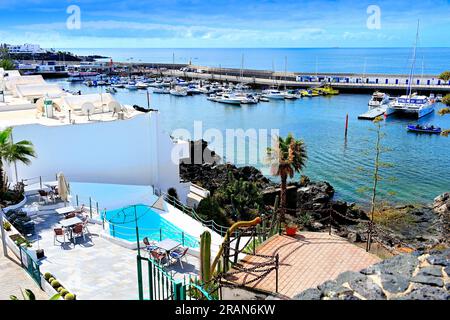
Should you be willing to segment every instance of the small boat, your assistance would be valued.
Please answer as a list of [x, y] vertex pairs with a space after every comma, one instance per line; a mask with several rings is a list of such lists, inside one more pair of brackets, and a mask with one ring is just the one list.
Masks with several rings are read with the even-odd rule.
[[226, 104], [235, 105], [240, 105], [243, 100], [243, 97], [235, 96], [236, 95], [225, 93], [227, 94], [223, 94], [221, 98], [217, 99], [217, 102]]
[[156, 94], [170, 94], [170, 89], [168, 88], [162, 87], [162, 86], [160, 87], [154, 87], [152, 90], [153, 93]]
[[109, 87], [105, 89], [106, 93], [110, 93], [113, 94], [117, 93], [117, 89], [116, 89], [113, 87]]
[[407, 130], [413, 132], [420, 133], [437, 134], [441, 134], [442, 130], [442, 129], [438, 127], [434, 127], [433, 125], [429, 126], [413, 125], [408, 125]]
[[146, 89], [148, 88], [148, 84], [144, 82], [141, 81], [136, 83], [136, 87], [139, 89]]
[[323, 87], [322, 90], [323, 93], [329, 95], [338, 95], [339, 93], [339, 91], [334, 89], [331, 86], [327, 85]]
[[372, 109], [382, 107], [387, 108], [390, 102], [390, 97], [388, 94], [376, 91], [377, 92], [374, 92], [368, 104], [369, 106], [369, 110]]
[[187, 89], [182, 87], [177, 87], [169, 91], [171, 95], [178, 96], [183, 96], [183, 97], [188, 95]]
[[267, 90], [263, 91], [263, 96], [269, 99], [278, 100], [284, 100], [286, 95], [285, 93], [278, 90], [271, 89], [273, 90]]

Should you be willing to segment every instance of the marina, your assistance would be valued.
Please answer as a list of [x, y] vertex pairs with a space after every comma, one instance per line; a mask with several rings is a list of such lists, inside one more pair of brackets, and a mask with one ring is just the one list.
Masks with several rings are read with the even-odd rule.
[[[304, 173], [316, 179], [329, 181], [336, 186], [338, 197], [349, 201], [363, 203], [368, 200], [357, 190], [365, 185], [366, 174], [359, 168], [371, 168], [370, 155], [363, 155], [368, 142], [373, 141], [373, 134], [370, 130], [374, 125], [369, 121], [360, 121], [357, 117], [367, 111], [372, 94], [360, 94], [342, 93], [338, 95], [321, 95], [296, 99], [264, 99], [261, 90], [251, 90], [256, 95], [262, 95], [258, 104], [220, 104], [215, 102], [205, 94], [190, 95], [181, 97], [167, 94], [160, 94], [158, 90], [169, 90], [167, 86], [160, 89], [150, 86], [148, 90], [150, 97], [150, 107], [162, 111], [161, 124], [165, 132], [170, 133], [179, 128], [185, 128], [193, 134], [193, 123], [201, 118], [204, 130], [216, 127], [225, 134], [226, 128], [280, 128], [281, 135], [292, 132], [303, 137], [308, 144], [311, 160]], [[436, 102], [435, 111], [419, 120], [413, 117], [405, 118], [393, 115], [383, 121], [383, 129], [386, 133], [385, 145], [394, 151], [386, 154], [386, 161], [402, 164], [389, 169], [397, 180], [396, 184], [382, 183], [386, 189], [396, 192], [395, 198], [386, 193], [380, 195], [384, 199], [401, 203], [412, 201], [426, 203], [436, 195], [449, 187], [450, 176], [446, 172], [439, 169], [442, 165], [450, 165], [447, 155], [447, 139], [439, 136], [421, 137], [407, 134], [405, 127], [409, 124], [425, 124], [430, 123], [443, 128], [450, 127], [450, 117], [441, 117], [436, 112], [445, 105]], [[147, 107], [147, 90], [130, 91], [123, 88], [117, 88], [115, 98], [128, 103]], [[86, 93], [101, 93], [104, 87], [87, 87], [78, 83], [69, 83], [63, 80], [52, 80], [70, 91]], [[226, 159], [245, 165], [249, 161], [243, 150], [238, 150], [233, 159]], [[270, 177], [269, 170], [265, 168], [263, 158], [255, 165]], [[348, 139], [344, 139], [345, 120], [347, 113], [349, 117]], [[426, 180], [417, 179], [424, 170], [430, 171], [430, 178]], [[373, 111], [370, 115], [374, 117], [384, 113], [384, 109]], [[170, 78], [161, 78], [158, 82], [167, 84]], [[406, 164], [402, 160], [406, 155], [409, 159]], [[221, 156], [226, 150], [216, 150]], [[420, 148], [420, 153], [414, 152], [415, 148]], [[435, 170], [427, 170], [431, 165]]]

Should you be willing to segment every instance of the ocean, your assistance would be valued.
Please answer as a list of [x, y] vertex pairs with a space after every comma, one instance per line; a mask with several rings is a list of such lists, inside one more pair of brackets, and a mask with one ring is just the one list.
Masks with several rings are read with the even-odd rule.
[[[293, 72], [309, 72], [314, 73], [319, 72], [354, 73], [360, 74], [371, 73], [402, 74], [409, 74], [411, 66], [412, 48], [307, 48], [239, 49], [145, 49], [117, 48], [115, 49], [62, 49], [82, 55], [91, 55], [96, 54], [111, 57], [113, 61], [122, 62], [130, 61], [135, 62], [174, 63], [199, 65], [212, 67], [241, 68], [267, 70], [283, 71], [286, 69]], [[422, 48], [418, 47], [415, 74], [439, 74], [443, 71], [449, 69], [450, 55], [450, 48]]]

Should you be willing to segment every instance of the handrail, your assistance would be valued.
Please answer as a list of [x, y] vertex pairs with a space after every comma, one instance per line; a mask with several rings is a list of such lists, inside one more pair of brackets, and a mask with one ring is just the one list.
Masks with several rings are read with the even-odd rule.
[[163, 192], [161, 192], [161, 194], [165, 199], [167, 201], [171, 204], [175, 206], [176, 203], [176, 207], [181, 207], [181, 211], [199, 222], [204, 226], [214, 231], [222, 236], [222, 237], [225, 236], [229, 228], [230, 227], [223, 226], [218, 224], [213, 220], [206, 220], [200, 217], [194, 209], [188, 207], [182, 203], [176, 198]]

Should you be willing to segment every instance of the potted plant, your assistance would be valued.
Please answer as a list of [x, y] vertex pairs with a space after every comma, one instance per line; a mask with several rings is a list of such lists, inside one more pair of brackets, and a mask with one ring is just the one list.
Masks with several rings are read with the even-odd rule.
[[285, 226], [285, 231], [287, 236], [291, 236], [292, 237], [296, 236], [298, 230], [298, 226], [294, 223], [291, 222]]
[[8, 221], [4, 221], [3, 224], [3, 226], [4, 230], [8, 232], [11, 231], [11, 225]]

